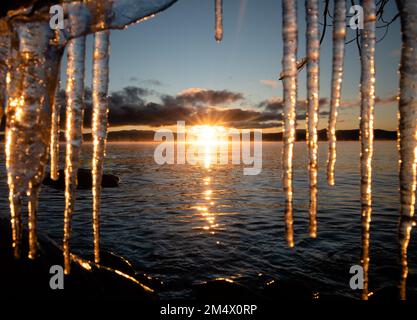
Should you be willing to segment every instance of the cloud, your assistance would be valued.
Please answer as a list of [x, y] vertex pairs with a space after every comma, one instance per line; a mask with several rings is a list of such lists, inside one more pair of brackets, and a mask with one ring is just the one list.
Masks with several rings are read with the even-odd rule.
[[278, 88], [279, 86], [279, 82], [276, 80], [260, 80], [260, 83], [263, 85], [267, 86], [271, 88]]
[[[375, 102], [376, 106], [387, 105], [392, 104], [397, 102], [397, 95], [393, 94], [395, 95], [391, 95], [384, 97], [378, 97], [380, 96], [375, 97]], [[356, 99], [344, 100], [340, 103], [340, 107], [347, 108], [353, 108], [360, 107], [361, 101], [360, 97]]]
[[[176, 95], [158, 95], [151, 89], [132, 86], [128, 86], [119, 91], [112, 92], [109, 97], [109, 126], [134, 125], [144, 125], [156, 127], [174, 125], [179, 121], [184, 121], [188, 124], [198, 124], [209, 123], [242, 129], [247, 128], [281, 128], [283, 101], [281, 97], [272, 97], [257, 104], [245, 106], [247, 102], [242, 93], [225, 90], [213, 90], [197, 88], [190, 88], [182, 91]], [[91, 126], [92, 104], [91, 90], [87, 89], [85, 95], [86, 105], [84, 123], [86, 128]], [[307, 104], [305, 100], [299, 100], [297, 104], [297, 120], [305, 120]], [[329, 98], [320, 98], [320, 116], [328, 116]], [[389, 96], [382, 98], [376, 97], [377, 104], [390, 104], [397, 100], [395, 96]], [[351, 100], [342, 102], [343, 107], [358, 106], [360, 100]], [[65, 108], [62, 108], [62, 120], [65, 116]], [[61, 98], [65, 97], [65, 93], [61, 92]]]
[[141, 83], [147, 86], [154, 86], [158, 87], [163, 86], [163, 83], [160, 81], [156, 79], [148, 79], [142, 80], [135, 76], [133, 76], [129, 78], [129, 82], [136, 83]]
[[271, 97], [271, 98], [260, 102], [258, 106], [258, 107], [263, 108], [268, 111], [271, 112], [276, 112], [274, 113], [282, 112], [283, 106], [283, 101], [281, 98], [277, 97]]
[[190, 88], [180, 92], [175, 98], [184, 103], [194, 104], [217, 105], [223, 104], [227, 104], [241, 100], [245, 99], [242, 93], [233, 92], [226, 90], [210, 90], [199, 88]]
[[381, 98], [382, 97], [376, 97], [375, 102], [380, 105], [388, 104], [397, 103], [397, 95], [393, 95], [385, 97]]
[[[109, 113], [108, 117], [110, 126], [133, 125], [163, 126], [174, 125], [179, 121], [184, 121], [188, 124], [195, 124], [210, 123], [242, 129], [247, 128], [277, 128], [281, 126], [282, 114], [271, 109], [261, 109], [234, 107], [229, 104], [238, 101], [244, 101], [243, 94], [226, 90], [210, 90], [198, 88], [191, 88], [183, 91], [176, 95], [159, 95], [159, 101], [150, 101], [149, 98], [154, 98], [153, 91], [145, 88], [129, 86], [122, 90], [111, 93], [109, 97]], [[91, 127], [92, 108], [91, 90], [87, 89], [85, 96], [86, 108], [84, 114], [84, 127]], [[65, 110], [62, 106], [62, 123], [64, 126]], [[298, 115], [298, 119], [304, 119], [306, 115]], [[65, 97], [65, 92], [60, 95]]]
[[[258, 107], [263, 108], [268, 111], [277, 113], [282, 112], [283, 106], [283, 99], [279, 97], [271, 97], [271, 98], [260, 102], [258, 106]], [[307, 101], [305, 100], [299, 100], [297, 101], [297, 105], [296, 107], [297, 111], [301, 111], [300, 110], [304, 112], [307, 108]], [[321, 107], [325, 106], [329, 104], [329, 99], [327, 98], [320, 98], [319, 103], [319, 107]]]
[[142, 82], [147, 85], [156, 86], [163, 86], [163, 84], [160, 80], [154, 79], [145, 79], [147, 80], [143, 80]]

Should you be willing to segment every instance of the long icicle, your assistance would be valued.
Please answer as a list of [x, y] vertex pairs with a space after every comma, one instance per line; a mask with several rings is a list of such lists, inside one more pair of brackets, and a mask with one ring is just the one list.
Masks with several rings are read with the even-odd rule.
[[60, 126], [60, 122], [61, 102], [59, 96], [60, 87], [60, 83], [58, 80], [57, 84], [53, 104], [52, 102], [51, 123], [51, 130], [50, 153], [50, 176], [52, 180], [57, 180], [59, 177], [59, 148]]
[[67, 71], [66, 100], [66, 147], [65, 170], [65, 201], [64, 224], [64, 237], [63, 241], [64, 259], [64, 274], [70, 274], [70, 249], [71, 217], [74, 211], [77, 185], [77, 179], [79, 155], [82, 143], [82, 134], [84, 99], [84, 79], [85, 57], [85, 37], [81, 37], [76, 39], [71, 40], [68, 46]]
[[222, 18], [223, 4], [223, 0], [215, 0], [215, 37], [216, 41], [220, 42], [222, 40], [223, 36], [223, 23]]
[[307, 100], [308, 104], [307, 113], [307, 140], [309, 156], [309, 176], [310, 192], [309, 215], [309, 235], [314, 238], [317, 237], [317, 167], [318, 139], [317, 133], [319, 102], [319, 71], [320, 49], [319, 18], [319, 7], [318, 0], [306, 0], [305, 4], [306, 8], [307, 28]]
[[368, 287], [369, 255], [370, 233], [370, 228], [372, 208], [372, 165], [374, 129], [375, 82], [375, 48], [376, 38], [375, 34], [376, 12], [375, 0], [364, 0], [361, 2], [364, 12], [364, 28], [361, 33], [361, 88], [361, 108], [360, 125], [361, 147], [360, 163], [361, 177], [361, 208], [362, 230], [362, 254], [361, 261], [364, 272], [364, 281], [362, 295], [362, 300], [368, 300], [369, 292]]
[[[46, 65], [49, 65], [51, 72], [55, 71], [54, 67], [58, 66], [59, 58], [55, 52], [51, 51], [50, 42], [52, 34], [48, 24], [39, 22], [22, 22], [16, 21], [13, 26], [19, 41], [14, 43], [9, 63], [10, 76], [7, 85], [7, 112], [6, 135], [6, 163], [9, 191], [9, 199], [11, 216], [12, 238], [13, 251], [16, 258], [21, 256], [22, 219], [21, 215], [23, 200], [25, 193], [28, 197], [29, 258], [34, 259], [37, 253], [36, 218], [37, 201], [48, 153], [50, 128], [49, 82]], [[46, 61], [46, 54], [50, 58]]]
[[329, 142], [328, 158], [327, 165], [327, 179], [329, 185], [334, 185], [335, 181], [334, 177], [334, 173], [336, 158], [336, 133], [337, 111], [340, 104], [343, 74], [344, 56], [345, 45], [346, 27], [345, 23], [346, 17], [346, 0], [335, 0], [334, 5], [334, 16], [333, 39], [333, 56], [331, 96], [329, 120], [327, 133]]
[[100, 263], [100, 226], [99, 222], [100, 212], [100, 200], [102, 176], [107, 132], [107, 124], [108, 102], [107, 96], [108, 92], [109, 72], [108, 66], [109, 60], [109, 30], [95, 33], [94, 40], [93, 73], [93, 105], [92, 128], [92, 133], [94, 148], [93, 153], [92, 166], [93, 220], [94, 246], [94, 258], [96, 263]]
[[402, 43], [400, 74], [399, 113], [399, 125], [398, 144], [400, 159], [400, 169], [399, 173], [400, 185], [400, 215], [399, 234], [402, 271], [400, 285], [400, 299], [406, 300], [406, 282], [408, 274], [407, 251], [413, 224], [412, 220], [414, 215], [415, 207], [416, 176], [417, 154], [417, 72], [416, 68], [417, 64], [417, 2], [413, 1], [397, 0], [397, 5], [400, 12], [401, 21]]
[[297, 98], [297, 8], [296, 1], [290, 0], [282, 0], [283, 24], [283, 42], [284, 54], [282, 62], [284, 75], [283, 82], [283, 96], [284, 100], [283, 111], [283, 119], [284, 123], [283, 130], [283, 186], [286, 197], [285, 213], [286, 229], [286, 236], [288, 247], [294, 247], [293, 230], [293, 218], [292, 205], [293, 197], [292, 174], [292, 169], [293, 151], [295, 139], [295, 123], [296, 117], [295, 110]]

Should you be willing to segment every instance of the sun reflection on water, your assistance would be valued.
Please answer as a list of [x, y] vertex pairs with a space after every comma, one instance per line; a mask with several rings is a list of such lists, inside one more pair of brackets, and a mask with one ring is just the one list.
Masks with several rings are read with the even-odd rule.
[[222, 126], [201, 125], [197, 125], [189, 128], [188, 132], [189, 136], [194, 137], [189, 141], [199, 149], [199, 160], [206, 169], [210, 169], [211, 165], [217, 161], [217, 157], [218, 147], [228, 142], [225, 141], [226, 129]]

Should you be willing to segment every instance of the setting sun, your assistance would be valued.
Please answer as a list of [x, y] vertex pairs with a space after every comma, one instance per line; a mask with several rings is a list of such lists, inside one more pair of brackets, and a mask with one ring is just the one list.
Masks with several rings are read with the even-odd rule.
[[224, 135], [226, 131], [225, 127], [220, 126], [202, 125], [198, 125], [196, 126], [192, 126], [188, 131], [192, 138], [192, 143], [200, 146], [204, 146], [204, 159], [202, 159], [206, 168], [209, 168], [211, 163], [213, 159], [212, 153], [215, 152], [216, 146], [220, 144], [224, 139]]
[[219, 144], [223, 139], [226, 129], [222, 126], [200, 125], [196, 126], [192, 126], [189, 130], [189, 132], [194, 138], [193, 144], [194, 143], [206, 145], [213, 146]]

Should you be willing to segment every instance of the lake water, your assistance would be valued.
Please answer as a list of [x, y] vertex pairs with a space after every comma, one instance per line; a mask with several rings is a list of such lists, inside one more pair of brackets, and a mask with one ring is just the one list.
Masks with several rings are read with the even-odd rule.
[[[104, 189], [102, 195], [101, 238], [102, 248], [110, 249], [130, 260], [138, 270], [160, 278], [169, 286], [164, 297], [188, 297], [192, 284], [219, 277], [231, 278], [254, 289], [258, 288], [267, 280], [285, 279], [309, 282], [323, 294], [360, 298], [360, 292], [351, 290], [349, 284], [351, 265], [360, 264], [361, 248], [361, 228], [359, 164], [360, 144], [356, 142], [339, 142], [336, 169], [336, 186], [327, 186], [325, 174], [327, 143], [319, 143], [318, 237], [312, 240], [308, 234], [308, 209], [309, 199], [306, 144], [300, 142], [295, 145], [294, 172], [294, 228], [295, 248], [289, 249], [285, 241], [284, 196], [281, 186], [281, 142], [263, 144], [263, 170], [258, 176], [243, 176], [243, 165], [214, 165], [209, 167], [185, 165], [156, 165], [153, 155], [156, 144], [148, 143], [108, 144], [105, 172], [118, 175], [121, 179], [120, 188]], [[373, 206], [370, 251], [370, 291], [396, 285], [400, 277], [397, 234], [399, 208], [397, 155], [396, 142], [376, 142], [373, 166]], [[63, 192], [43, 186], [39, 207], [38, 228], [60, 243], [62, 238], [64, 201]], [[92, 253], [91, 190], [78, 190], [71, 243], [74, 252], [84, 255]], [[416, 291], [417, 252], [416, 233], [414, 229], [409, 248], [409, 289]], [[3, 153], [0, 159], [0, 216], [8, 216], [7, 191]], [[83, 147], [82, 167], [89, 167], [91, 156], [91, 144]]]

